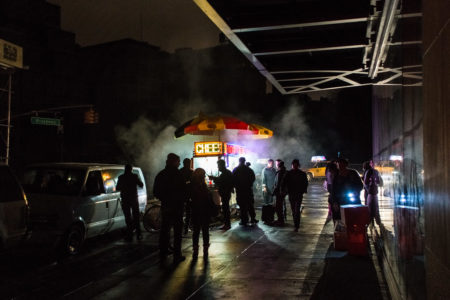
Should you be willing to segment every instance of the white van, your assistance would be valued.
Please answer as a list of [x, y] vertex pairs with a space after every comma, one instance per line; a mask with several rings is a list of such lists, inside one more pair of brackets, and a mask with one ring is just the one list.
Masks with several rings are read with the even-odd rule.
[[[116, 165], [85, 163], [47, 163], [29, 166], [24, 173], [22, 185], [28, 197], [31, 213], [30, 217], [34, 235], [44, 239], [57, 237], [58, 246], [63, 254], [78, 254], [84, 240], [126, 226], [120, 202], [120, 193], [115, 188], [118, 178], [124, 171], [124, 165]], [[133, 168], [133, 173], [137, 174], [144, 184], [143, 188], [138, 187], [139, 207], [142, 212], [147, 202], [147, 194], [144, 177], [140, 168]]]
[[12, 173], [8, 166], [4, 164], [0, 164], [0, 249], [6, 249], [18, 245], [27, 235], [27, 225], [29, 213], [27, 199], [19, 183], [16, 178]]

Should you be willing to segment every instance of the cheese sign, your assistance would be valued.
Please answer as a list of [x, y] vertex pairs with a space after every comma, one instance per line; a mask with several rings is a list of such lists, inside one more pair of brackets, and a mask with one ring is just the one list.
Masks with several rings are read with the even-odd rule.
[[194, 152], [196, 156], [219, 155], [223, 155], [223, 143], [221, 142], [197, 142], [194, 144], [195, 150]]

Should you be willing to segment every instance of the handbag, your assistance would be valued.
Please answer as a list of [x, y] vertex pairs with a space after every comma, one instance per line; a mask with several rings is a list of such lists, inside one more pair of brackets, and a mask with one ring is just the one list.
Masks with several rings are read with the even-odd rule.
[[210, 217], [217, 217], [219, 214], [219, 208], [215, 203], [213, 199], [212, 195], [209, 191], [208, 193], [208, 212]]

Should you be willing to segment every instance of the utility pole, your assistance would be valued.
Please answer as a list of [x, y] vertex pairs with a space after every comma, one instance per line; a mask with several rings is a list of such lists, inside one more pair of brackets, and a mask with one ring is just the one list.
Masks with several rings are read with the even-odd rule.
[[5, 162], [8, 166], [9, 162], [10, 142], [11, 120], [11, 98], [12, 78], [12, 73], [10, 70], [9, 74], [8, 83], [8, 104], [7, 123], [7, 132], [6, 151], [6, 157]]

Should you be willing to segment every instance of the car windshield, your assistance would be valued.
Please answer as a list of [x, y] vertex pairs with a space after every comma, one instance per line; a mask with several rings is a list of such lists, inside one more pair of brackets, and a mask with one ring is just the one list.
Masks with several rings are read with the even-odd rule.
[[31, 168], [26, 170], [22, 179], [22, 184], [26, 193], [40, 193], [56, 195], [79, 195], [85, 178], [86, 171], [78, 169], [48, 168], [39, 167], [37, 168]]

